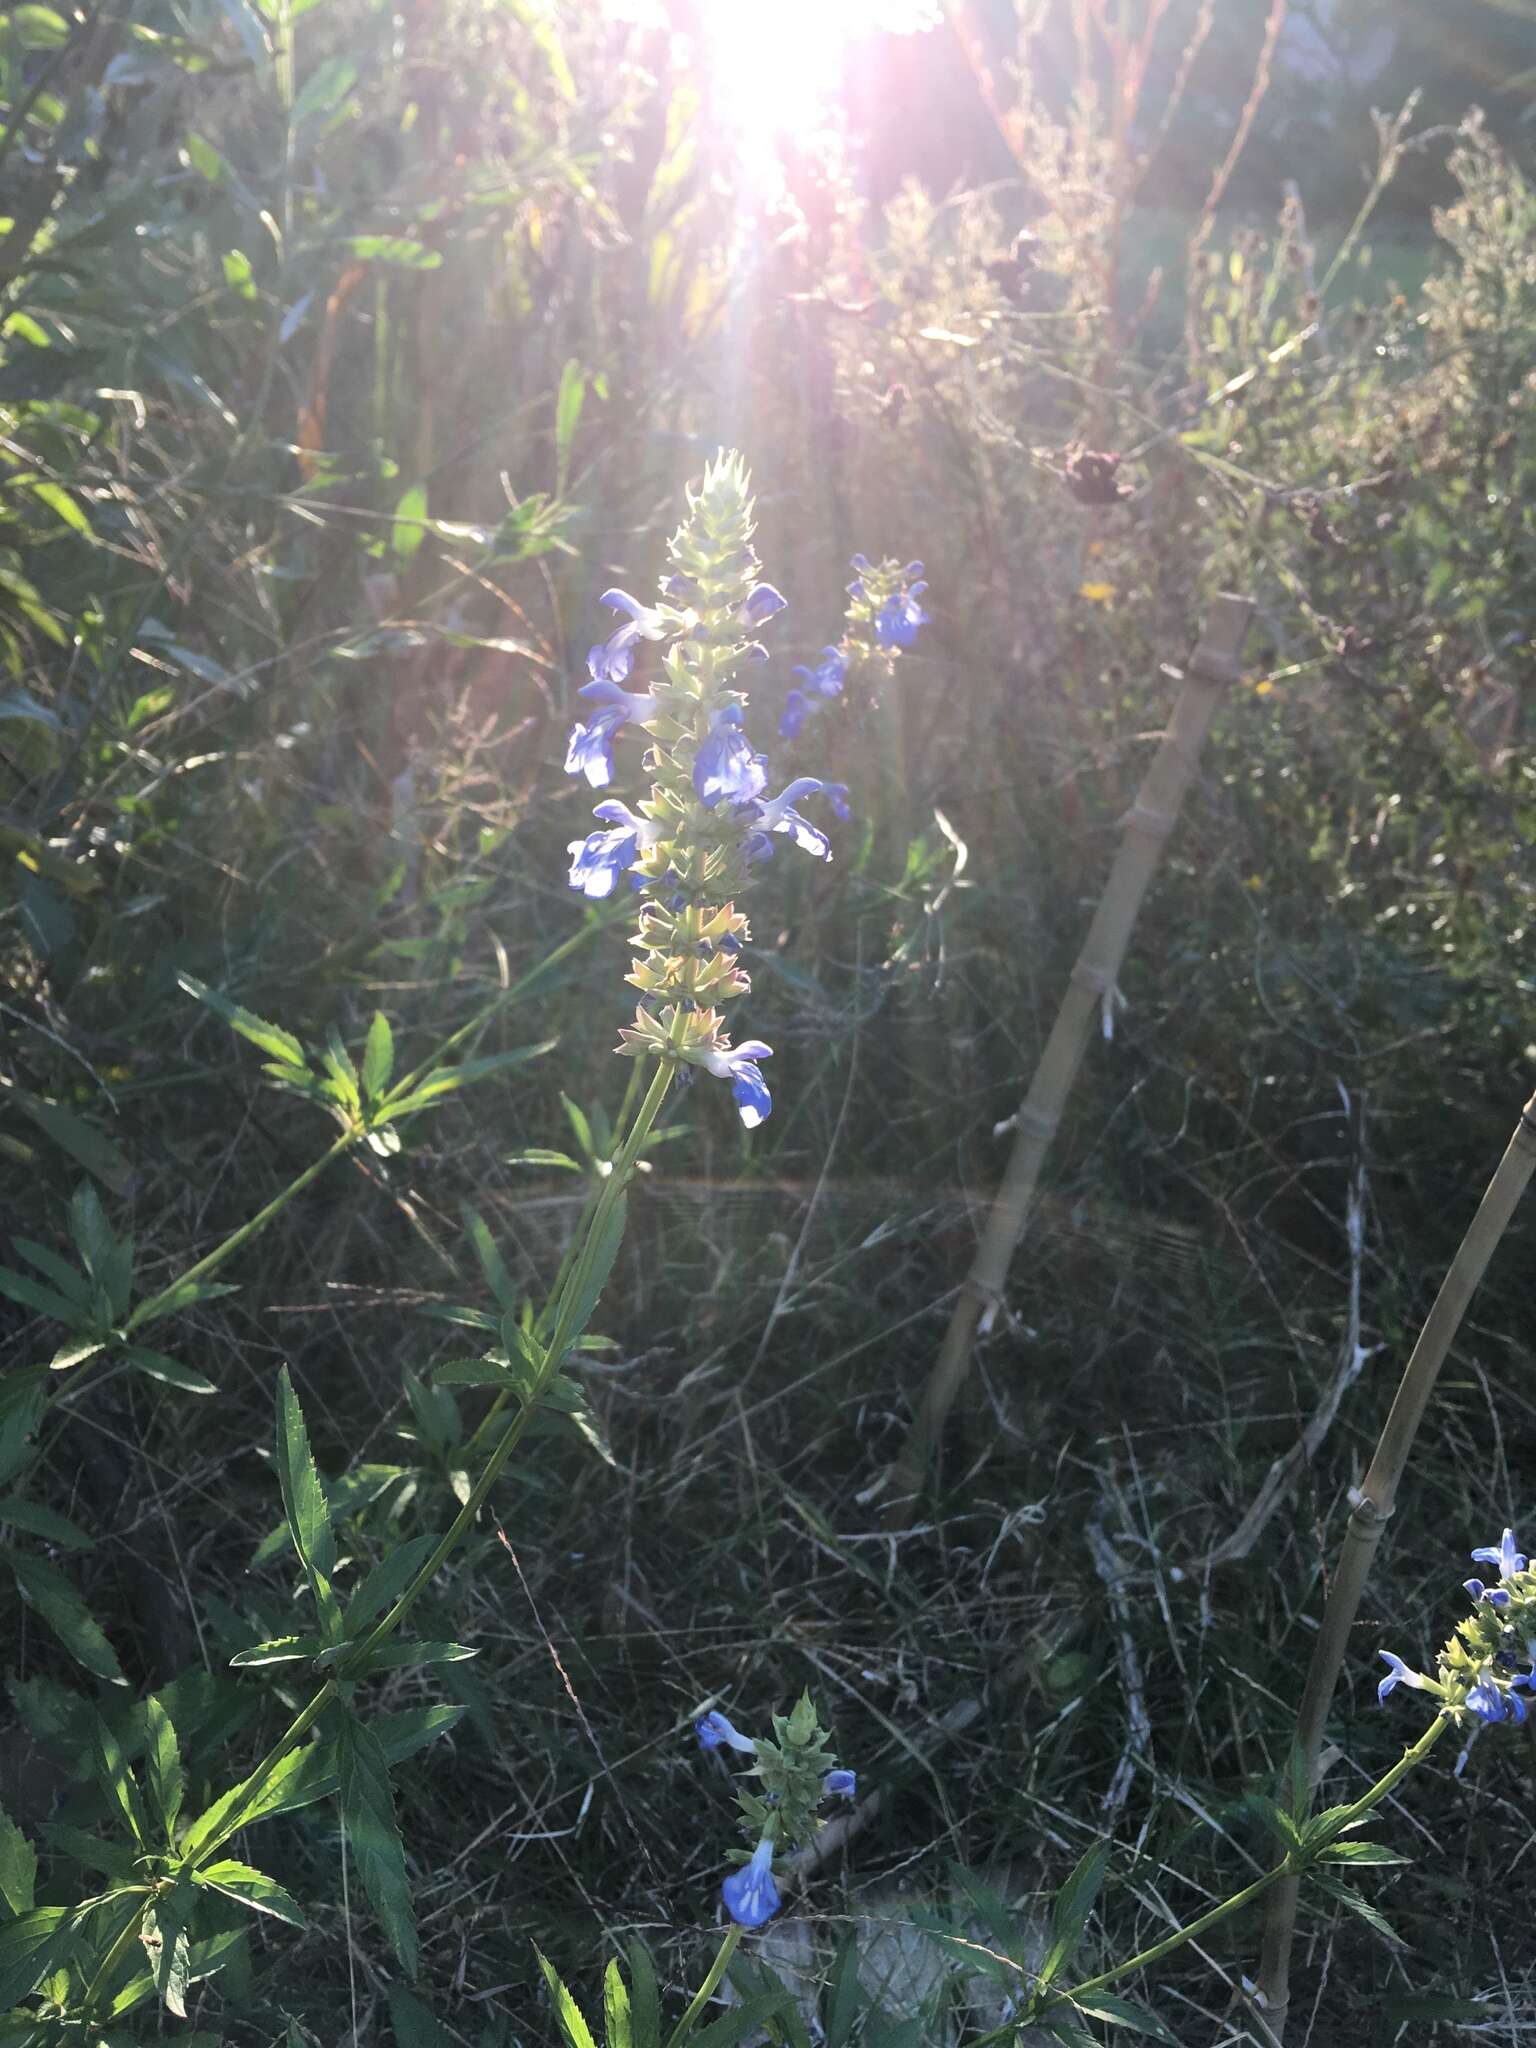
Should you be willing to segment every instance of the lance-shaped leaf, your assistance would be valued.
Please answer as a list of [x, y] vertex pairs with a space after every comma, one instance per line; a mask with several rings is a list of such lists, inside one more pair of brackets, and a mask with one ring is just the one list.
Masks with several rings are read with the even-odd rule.
[[117, 1685], [127, 1684], [110, 1643], [69, 1579], [52, 1562], [12, 1550], [3, 1553], [24, 1598], [33, 1606], [76, 1660], [97, 1676]]
[[[335, 1795], [339, 1785], [337, 1746], [324, 1739], [289, 1753], [276, 1767], [253, 1798], [247, 1798], [242, 1784], [221, 1795], [188, 1829], [182, 1842], [184, 1854], [201, 1854], [221, 1845], [247, 1824], [298, 1809]], [[459, 1705], [435, 1705], [377, 1717], [371, 1728], [389, 1765], [401, 1762], [456, 1723], [467, 1710]]]
[[97, 1715], [94, 1730], [94, 1751], [92, 1759], [99, 1784], [126, 1824], [136, 1843], [145, 1848], [149, 1847], [149, 1834], [137, 1785], [116, 1736], [104, 1719]]
[[156, 1988], [165, 2007], [176, 2017], [186, 2018], [185, 1995], [191, 1979], [191, 1945], [188, 1925], [190, 1902], [180, 1885], [157, 1895], [154, 1904], [144, 1909], [138, 1934], [149, 1961]]
[[255, 1912], [273, 1916], [297, 1928], [305, 1928], [306, 1922], [302, 1910], [286, 1890], [274, 1880], [254, 1868], [236, 1860], [226, 1859], [205, 1866], [191, 1873], [194, 1882], [223, 1893]]
[[0, 1808], [0, 1895], [10, 1916], [19, 1917], [29, 1912], [33, 1906], [37, 1860], [36, 1852], [9, 1815]]
[[1109, 1847], [1101, 1843], [1089, 1849], [1058, 1892], [1052, 1905], [1051, 1922], [1052, 1943], [1040, 1969], [1040, 1983], [1049, 1984], [1076, 1950], [1096, 1901], [1109, 1860]]
[[325, 1646], [321, 1638], [313, 1633], [268, 1640], [237, 1653], [228, 1660], [233, 1668], [260, 1668], [281, 1663], [313, 1661]]
[[576, 2000], [542, 1952], [535, 1946], [535, 1954], [552, 1999], [559, 2028], [567, 2048], [596, 2048], [592, 2031]]
[[176, 1732], [160, 1698], [151, 1694], [145, 1705], [147, 1740], [145, 1766], [148, 1789], [163, 1826], [167, 1841], [172, 1843], [185, 1792], [185, 1778]]
[[334, 1638], [341, 1615], [329, 1583], [335, 1567], [335, 1549], [328, 1505], [312, 1457], [302, 1414], [286, 1365], [279, 1374], [277, 1413], [276, 1454], [285, 1517], [297, 1554], [306, 1573], [327, 1637]]
[[385, 1754], [375, 1734], [350, 1714], [343, 1717], [336, 1744], [342, 1816], [360, 1877], [394, 1951], [410, 1978], [417, 1972], [418, 1948], [412, 1896], [394, 1807]]
[[184, 991], [210, 1008], [234, 1029], [282, 1065], [302, 1070], [307, 1064], [303, 1046], [292, 1034], [212, 990], [192, 975], [182, 972], [177, 975], [177, 983]]
[[383, 1012], [375, 1012], [366, 1038], [361, 1076], [364, 1092], [370, 1105], [379, 1101], [387, 1089], [394, 1065], [394, 1043], [390, 1025]]
[[1135, 2001], [1103, 1990], [1078, 1997], [1069, 1993], [1073, 2009], [1082, 2015], [1112, 2026], [1120, 2026], [1164, 2044], [1169, 2048], [1178, 2048], [1177, 2038], [1151, 2010]]
[[0, 2008], [12, 2008], [28, 1995], [39, 1979], [49, 1970], [69, 1939], [73, 1915], [72, 1908], [47, 1905], [24, 1912], [0, 1928]]

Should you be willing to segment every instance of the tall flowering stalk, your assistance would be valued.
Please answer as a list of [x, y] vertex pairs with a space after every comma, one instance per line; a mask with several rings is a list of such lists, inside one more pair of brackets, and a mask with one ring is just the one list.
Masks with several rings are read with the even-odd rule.
[[781, 738], [796, 739], [806, 723], [844, 695], [849, 674], [874, 666], [889, 676], [901, 654], [914, 646], [919, 630], [930, 618], [920, 601], [927, 588], [921, 561], [900, 565], [891, 557], [873, 565], [862, 553], [850, 558], [855, 574], [847, 589], [849, 599], [843, 634], [837, 643], [823, 648], [814, 665], [797, 665], [792, 672], [803, 681], [788, 691], [778, 727]]
[[[739, 959], [750, 930], [736, 903], [752, 866], [771, 857], [779, 836], [824, 861], [832, 857], [827, 836], [796, 808], [805, 799], [830, 790], [816, 777], [798, 778], [770, 799], [766, 759], [747, 738], [746, 693], [736, 678], [743, 665], [768, 659], [756, 632], [786, 606], [775, 587], [759, 580], [748, 472], [738, 454], [720, 454], [688, 495], [688, 515], [669, 544], [670, 565], [654, 607], [614, 589], [602, 599], [624, 622], [588, 655], [590, 679], [580, 693], [595, 709], [571, 734], [566, 769], [605, 789], [614, 777], [614, 741], [630, 725], [647, 735], [651, 790], [636, 810], [609, 798], [594, 810], [604, 828], [570, 844], [570, 885], [592, 898], [608, 897], [624, 878], [641, 896], [629, 981], [642, 992], [633, 1023], [620, 1032], [619, 1053], [701, 1070], [729, 1082], [743, 1124], [751, 1129], [767, 1118], [773, 1104], [760, 1067], [772, 1049], [756, 1039], [732, 1045], [720, 1009], [751, 988]], [[665, 643], [660, 673], [643, 692], [626, 689], [640, 642]]]

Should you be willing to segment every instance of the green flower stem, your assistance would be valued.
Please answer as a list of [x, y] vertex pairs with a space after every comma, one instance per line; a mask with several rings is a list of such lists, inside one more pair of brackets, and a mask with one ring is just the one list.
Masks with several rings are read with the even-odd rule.
[[[662, 1107], [673, 1077], [670, 1063], [659, 1063], [636, 1119], [595, 1204], [585, 1240], [575, 1262], [542, 1367], [519, 1412], [502, 1437], [458, 1515], [393, 1606], [354, 1647], [353, 1654], [359, 1660], [391, 1634], [408, 1615], [414, 1603], [471, 1526], [534, 1413], [542, 1391], [557, 1372], [571, 1337], [583, 1280], [610, 1214], [631, 1176], [636, 1159]], [[200, 1865], [237, 1830], [239, 1815], [247, 1811], [276, 1767], [314, 1725], [338, 1690], [338, 1680], [331, 1680], [317, 1693], [241, 1787], [241, 1796], [214, 1840], [202, 1846], [190, 1860], [193, 1867]]]
[[203, 1278], [258, 1234], [293, 1199], [317, 1178], [329, 1164], [352, 1146], [361, 1135], [360, 1130], [348, 1128], [322, 1154], [259, 1211], [210, 1252], [179, 1276], [171, 1285], [142, 1303], [129, 1315], [125, 1328], [129, 1333], [156, 1315], [182, 1288]]
[[[1180, 1947], [1202, 1937], [1210, 1928], [1250, 1904], [1282, 1879], [1308, 1867], [1321, 1850], [1337, 1840], [1387, 1796], [1406, 1775], [1420, 1764], [1451, 1723], [1441, 1713], [1400, 1760], [1356, 1801], [1340, 1810], [1325, 1836], [1312, 1845], [1299, 1863], [1293, 1856], [1186, 1925], [1110, 1969], [1052, 1997], [1032, 2019], [1045, 2020], [1083, 1998], [1155, 1964]], [[1013, 2022], [980, 2036], [969, 2048], [990, 2048], [1011, 2038], [1019, 2023]]]
[[[94, 2010], [98, 2000], [106, 1995], [113, 1978], [139, 1937], [145, 1909], [142, 1905], [129, 1916], [94, 1975], [84, 1997], [83, 2008], [87, 2015]], [[148, 1887], [134, 1886], [132, 1891], [148, 1894]]]
[[[565, 1294], [574, 1264], [587, 1240], [587, 1236], [603, 1186], [610, 1184], [605, 1180], [589, 1186], [570, 1246], [562, 1256], [544, 1314], [557, 1313]], [[510, 1392], [504, 1389], [497, 1393], [467, 1441], [464, 1453], [466, 1460], [476, 1453], [507, 1404]], [[623, 1131], [638, 1091], [643, 1068], [639, 1062], [630, 1062], [630, 1076], [615, 1125], [615, 1135]], [[614, 1160], [621, 1156], [627, 1137], [614, 1152]]]
[[241, 1817], [247, 1812], [282, 1761], [313, 1728], [338, 1692], [336, 1682], [328, 1682], [302, 1709], [279, 1740], [240, 1787], [240, 1796], [214, 1837], [188, 1858], [186, 1867], [191, 1870], [201, 1867], [227, 1843], [243, 1824]]
[[596, 1245], [600, 1243], [608, 1218], [627, 1185], [641, 1147], [659, 1113], [672, 1080], [672, 1065], [660, 1062], [637, 1117], [594, 1208], [583, 1246], [574, 1265], [540, 1371], [529, 1389], [518, 1414], [501, 1439], [457, 1517], [401, 1595], [356, 1648], [359, 1657], [376, 1647], [402, 1622], [422, 1592], [476, 1518], [495, 1481], [522, 1436], [544, 1390], [559, 1369], [574, 1331], [577, 1305]]
[[726, 1933], [709, 1970], [694, 1997], [667, 2040], [666, 2048], [680, 2048], [721, 1981], [743, 1933], [741, 1925], [733, 1923]]

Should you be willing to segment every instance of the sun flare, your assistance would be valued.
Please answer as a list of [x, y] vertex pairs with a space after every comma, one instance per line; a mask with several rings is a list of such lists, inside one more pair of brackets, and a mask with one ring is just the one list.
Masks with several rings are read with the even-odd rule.
[[755, 5], [753, 0], [706, 0], [703, 16], [713, 86], [720, 112], [737, 131], [744, 159], [770, 155], [775, 137], [800, 138], [822, 126], [836, 106], [850, 46], [878, 31], [909, 35], [936, 26], [940, 15], [932, 0], [775, 0], [772, 6]]

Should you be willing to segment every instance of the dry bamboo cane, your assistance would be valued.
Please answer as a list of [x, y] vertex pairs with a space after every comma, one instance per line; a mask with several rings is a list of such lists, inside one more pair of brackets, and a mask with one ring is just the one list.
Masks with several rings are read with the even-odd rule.
[[[1414, 1440], [1442, 1366], [1471, 1299], [1536, 1166], [1536, 1097], [1533, 1093], [1470, 1224], [1412, 1351], [1366, 1477], [1350, 1495], [1352, 1508], [1337, 1569], [1328, 1592], [1298, 1715], [1295, 1764], [1289, 1783], [1303, 1785], [1308, 1803], [1315, 1787], [1326, 1722], [1372, 1561], [1390, 1515]], [[1289, 1968], [1298, 1900], [1298, 1880], [1283, 1879], [1270, 1894], [1259, 1982], [1262, 2017], [1276, 2042], [1283, 2040], [1289, 2000]]]
[[1094, 1013], [1113, 996], [1137, 913], [1198, 763], [1201, 747], [1221, 696], [1235, 679], [1254, 605], [1246, 598], [1224, 593], [1216, 599], [1191, 662], [1170, 724], [1124, 824], [1121, 846], [1019, 1116], [1013, 1152], [906, 1443], [894, 1466], [893, 1521], [910, 1521], [937, 1439], [967, 1371], [975, 1329], [985, 1311], [990, 1319], [1000, 1304], [1010, 1262], [1025, 1229], [1045, 1156], [1084, 1054]]

